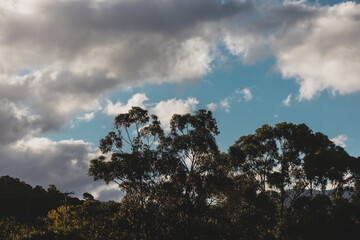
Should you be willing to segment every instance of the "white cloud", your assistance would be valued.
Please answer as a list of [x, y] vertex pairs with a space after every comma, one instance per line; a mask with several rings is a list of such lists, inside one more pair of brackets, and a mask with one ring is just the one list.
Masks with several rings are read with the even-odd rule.
[[253, 64], [257, 61], [265, 58], [271, 55], [267, 47], [269, 41], [261, 36], [258, 36], [258, 33], [252, 33], [244, 29], [239, 29], [236, 25], [236, 27], [228, 29], [224, 29], [225, 33], [223, 39], [225, 45], [231, 54], [239, 56], [243, 63], [248, 64]]
[[107, 115], [114, 116], [118, 114], [126, 113], [133, 107], [138, 106], [142, 108], [146, 108], [144, 102], [148, 100], [146, 94], [142, 93], [137, 93], [131, 97], [128, 101], [127, 104], [124, 104], [119, 101], [114, 104], [110, 101], [112, 100], [107, 100], [107, 104], [103, 112], [107, 114]]
[[[62, 191], [74, 191], [80, 198], [83, 192], [89, 192], [101, 200], [119, 200], [124, 194], [114, 185], [106, 186], [103, 181], [94, 182], [92, 178], [87, 175], [90, 160], [97, 157], [101, 152], [97, 149], [93, 149], [92, 144], [79, 140], [69, 140], [55, 141], [42, 137], [32, 137], [28, 128], [22, 128], [24, 133], [18, 131], [15, 133], [23, 135], [11, 137], [14, 133], [10, 131], [2, 131], [2, 135], [5, 143], [11, 138], [13, 142], [6, 145], [0, 145], [0, 152], [2, 157], [0, 163], [0, 175], [8, 175], [19, 178], [33, 185], [41, 185], [45, 187], [49, 184], [54, 184]], [[139, 104], [149, 109], [149, 113], [157, 115], [163, 126], [166, 130], [169, 130], [170, 120], [173, 114], [184, 114], [192, 112], [196, 109], [198, 102], [195, 98], [179, 99], [174, 98], [156, 103], [143, 104], [148, 100], [145, 94], [137, 93], [132, 96], [128, 101], [126, 105], [108, 103], [105, 113], [110, 114], [121, 113], [131, 107]], [[31, 118], [27, 117], [27, 108], [19, 109], [13, 104], [8, 104], [4, 102], [4, 113], [10, 112], [10, 117], [4, 114], [0, 115], [0, 121], [6, 121], [11, 120], [17, 127], [21, 127], [21, 121], [26, 125], [36, 124], [36, 118]], [[77, 118], [79, 120], [91, 120], [94, 116], [94, 112], [91, 112]], [[0, 124], [2, 129], [6, 124]]]
[[226, 99], [222, 99], [219, 104], [225, 111], [225, 112], [229, 113], [230, 111], [230, 98], [224, 98]]
[[360, 38], [360, 4], [353, 2], [346, 2], [335, 4], [331, 6], [324, 6], [311, 4], [306, 1], [286, 1], [281, 3], [274, 1], [256, 1], [256, 18], [249, 18], [243, 15], [238, 16], [238, 22], [225, 25], [222, 29], [224, 42], [229, 52], [240, 57], [243, 63], [251, 64], [270, 56], [274, 56], [276, 60], [276, 68], [284, 78], [294, 78], [300, 86], [298, 100], [300, 101], [304, 99], [310, 100], [325, 90], [333, 95], [338, 94], [343, 95], [360, 92], [360, 47], [358, 43]]
[[167, 130], [169, 129], [170, 125], [170, 120], [174, 114], [184, 114], [193, 112], [196, 108], [198, 102], [196, 98], [178, 99], [175, 98], [162, 101], [155, 103], [144, 103], [149, 100], [145, 93], [136, 93], [128, 100], [127, 104], [122, 104], [120, 101], [114, 104], [109, 100], [107, 100], [107, 105], [103, 111], [106, 114], [112, 116], [123, 113], [127, 113], [131, 108], [133, 106], [138, 106], [149, 111], [149, 114], [153, 114], [157, 116], [161, 122], [162, 126]]
[[215, 111], [218, 106], [225, 110], [225, 112], [229, 113], [231, 109], [231, 105], [232, 101], [237, 100], [237, 102], [242, 102], [240, 101], [245, 100], [246, 102], [250, 101], [253, 97], [253, 95], [249, 87], [245, 88], [240, 90], [240, 89], [235, 90], [231, 95], [221, 100], [220, 101], [218, 104], [212, 103], [207, 105], [206, 107], [211, 110], [210, 108], [215, 108]]
[[244, 99], [246, 101], [250, 101], [253, 97], [253, 95], [250, 89], [251, 88], [245, 88], [241, 90], [236, 90], [235, 92], [236, 94], [240, 94]]
[[299, 100], [306, 99], [311, 99], [322, 91], [327, 90], [334, 95], [338, 93], [343, 95], [353, 93], [360, 90], [360, 47], [359, 43], [360, 35], [360, 5], [353, 2], [348, 2], [328, 7], [319, 7], [317, 17], [306, 19], [293, 26], [291, 30], [284, 32], [274, 43], [274, 48], [277, 59], [277, 66], [279, 70], [285, 78], [296, 78], [300, 85], [299, 96]]
[[348, 139], [348, 137], [346, 135], [342, 134], [338, 136], [330, 139], [333, 142], [337, 145], [342, 147], [345, 148], [346, 146], [346, 142]]
[[292, 95], [290, 94], [289, 94], [286, 99], [282, 100], [282, 103], [286, 106], [290, 106], [291, 100]]
[[106, 183], [101, 184], [97, 184], [89, 193], [93, 195], [95, 199], [106, 201], [110, 200], [117, 201], [121, 201], [122, 197], [126, 194], [125, 193], [120, 191], [119, 187], [116, 183], [112, 182], [108, 183], [110, 184], [104, 184]]
[[156, 103], [155, 107], [149, 109], [150, 114], [153, 114], [157, 116], [161, 122], [161, 123], [164, 128], [164, 129], [168, 130], [170, 126], [170, 121], [173, 115], [176, 114], [185, 114], [193, 112], [196, 108], [197, 104], [199, 103], [196, 98], [178, 99], [174, 98], [165, 101], [161, 101], [157, 103]]
[[206, 108], [211, 111], [213, 112], [217, 110], [218, 105], [215, 103], [210, 103], [206, 105]]
[[94, 119], [95, 116], [95, 112], [90, 112], [92, 113], [86, 113], [81, 116], [77, 117], [77, 120], [87, 122], [92, 121], [90, 120]]

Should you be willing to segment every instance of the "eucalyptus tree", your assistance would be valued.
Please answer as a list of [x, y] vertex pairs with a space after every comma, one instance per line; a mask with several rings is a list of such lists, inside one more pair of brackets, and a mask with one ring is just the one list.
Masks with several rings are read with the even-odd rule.
[[276, 142], [277, 150], [275, 155], [276, 169], [269, 177], [269, 185], [275, 187], [280, 193], [280, 202], [281, 206], [280, 215], [283, 216], [285, 202], [290, 198], [297, 199], [306, 187], [298, 178], [303, 158], [303, 145], [312, 131], [304, 124], [295, 125], [295, 124], [283, 122], [275, 125], [273, 133], [273, 137]]
[[258, 179], [259, 185], [259, 190], [264, 193], [266, 190], [267, 181], [268, 177], [273, 170], [275, 166], [275, 156], [277, 148], [276, 143], [273, 137], [273, 128], [268, 125], [263, 125], [262, 127], [257, 129], [255, 133], [245, 136], [240, 137], [229, 149], [229, 153], [235, 172], [239, 171]]
[[311, 136], [306, 143], [304, 150], [305, 154], [303, 167], [308, 188], [310, 192], [310, 197], [313, 197], [314, 189], [320, 189], [323, 195], [330, 186], [334, 189], [333, 193], [334, 197], [341, 197], [345, 188], [351, 185], [352, 180], [354, 179], [351, 170], [351, 161], [352, 157], [341, 147], [337, 146], [325, 135], [321, 133], [316, 133], [311, 135]]
[[[283, 213], [284, 205], [286, 200], [289, 196], [289, 190], [294, 188], [299, 183], [297, 178], [303, 158], [303, 143], [312, 131], [304, 124], [295, 124], [282, 122], [274, 126], [264, 125], [256, 130], [255, 134], [241, 137], [234, 145], [230, 147], [229, 152], [234, 168], [239, 170], [244, 173], [252, 175], [259, 180], [259, 191], [265, 192], [267, 188], [275, 188], [279, 193], [279, 199], [281, 207], [281, 214]], [[301, 192], [306, 187], [302, 185]]]
[[166, 140], [167, 149], [176, 155], [174, 155], [178, 160], [178, 164], [177, 169], [179, 174], [184, 174], [185, 178], [183, 183], [184, 189], [184, 195], [192, 204], [199, 200], [204, 201], [206, 200], [207, 195], [202, 193], [205, 189], [206, 180], [210, 172], [216, 168], [213, 164], [220, 152], [216, 143], [215, 136], [219, 133], [216, 122], [211, 113], [204, 110], [199, 110], [193, 115], [189, 114], [181, 115], [174, 115], [171, 121], [171, 131]]
[[114, 182], [119, 186], [121, 190], [125, 191], [127, 196], [134, 198], [143, 206], [150, 192], [151, 185], [156, 184], [159, 174], [156, 167], [158, 158], [158, 152], [156, 148], [157, 142], [163, 138], [164, 134], [163, 130], [157, 117], [153, 115], [150, 118], [147, 111], [137, 107], [132, 107], [128, 113], [117, 115], [115, 119], [114, 131], [109, 132], [107, 136], [100, 140], [100, 150], [104, 154], [95, 159], [91, 160], [88, 174], [94, 177], [94, 180], [103, 180], [107, 183]]
[[[100, 140], [100, 149], [103, 154], [90, 162], [89, 175], [93, 176], [95, 180], [103, 180], [107, 183], [115, 181], [126, 194], [122, 203], [129, 201], [139, 204], [144, 209], [148, 210], [153, 209], [159, 216], [163, 215], [164, 219], [170, 216], [178, 216], [177, 220], [186, 223], [185, 229], [180, 230], [184, 236], [192, 236], [197, 228], [193, 227], [195, 221], [202, 221], [199, 215], [204, 215], [213, 203], [212, 201], [216, 196], [216, 191], [219, 187], [223, 170], [217, 163], [217, 159], [220, 154], [214, 137], [219, 133], [216, 122], [210, 111], [200, 110], [194, 114], [174, 115], [170, 123], [170, 132], [164, 132], [157, 117], [153, 115], [149, 117], [147, 111], [134, 106], [128, 113], [117, 115], [115, 119], [114, 131], [110, 132], [106, 137]], [[174, 224], [178, 227], [182, 224]]]
[[212, 116], [211, 111], [200, 110], [192, 114], [179, 115], [177, 114], [173, 115], [170, 124], [170, 131], [160, 144], [162, 161], [167, 162], [167, 181], [162, 182], [158, 187], [161, 194], [159, 197], [168, 206], [168, 210], [174, 211], [175, 215], [180, 216], [178, 226], [184, 226], [184, 229], [177, 229], [184, 238], [196, 235], [206, 223], [204, 220], [205, 216], [209, 211], [217, 196], [217, 189], [219, 189], [219, 182], [223, 181], [223, 169], [219, 167], [220, 159], [220, 153], [214, 137], [219, 133], [216, 121]]

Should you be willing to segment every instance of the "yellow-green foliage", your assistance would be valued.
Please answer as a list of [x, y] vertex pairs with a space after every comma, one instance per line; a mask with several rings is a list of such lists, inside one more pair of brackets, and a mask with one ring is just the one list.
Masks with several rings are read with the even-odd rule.
[[[55, 210], [52, 210], [48, 212], [47, 217], [47, 224], [48, 230], [59, 231], [64, 231], [65, 229], [64, 222], [65, 224], [65, 206], [62, 205]], [[87, 224], [86, 220], [85, 220], [79, 216], [78, 212], [79, 210], [77, 206], [67, 206], [66, 219], [66, 230], [70, 230], [69, 231], [82, 229]]]
[[24, 238], [25, 236], [26, 238], [31, 231], [29, 227], [16, 221], [15, 218], [11, 217], [3, 217], [5, 218], [0, 218], [0, 239], [10, 239], [19, 240]]

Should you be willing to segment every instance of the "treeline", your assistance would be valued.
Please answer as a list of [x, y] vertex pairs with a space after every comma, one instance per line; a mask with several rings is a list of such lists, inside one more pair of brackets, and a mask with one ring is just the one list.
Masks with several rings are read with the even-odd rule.
[[[13, 178], [9, 176], [2, 176], [0, 179], [0, 216], [5, 217], [13, 217], [19, 221], [25, 223], [34, 221], [37, 217], [46, 216], [49, 211], [58, 207], [64, 204], [64, 194], [57, 189], [55, 185], [50, 184], [47, 190], [40, 186], [35, 186], [34, 188], [28, 184], [16, 178]], [[78, 205], [82, 203], [78, 198], [68, 197], [67, 202], [72, 205]]]
[[279, 123], [274, 126], [264, 125], [253, 134], [241, 137], [230, 147], [227, 153], [220, 152], [214, 138], [219, 134], [216, 121], [210, 111], [200, 110], [194, 114], [174, 115], [171, 120], [170, 129], [165, 132], [156, 116], [148, 116], [148, 112], [138, 107], [134, 107], [127, 113], [116, 116], [113, 131], [100, 141], [100, 150], [104, 154], [91, 161], [88, 174], [96, 180], [101, 180], [107, 183], [115, 182], [126, 194], [120, 203], [95, 201], [91, 195], [86, 195], [86, 201], [72, 205], [66, 209], [62, 205], [48, 212], [45, 217], [40, 218], [44, 223], [42, 228], [34, 229], [26, 235], [17, 235], [19, 239], [231, 239], [356, 239], [360, 234], [360, 158], [349, 156], [343, 148], [336, 146], [323, 133], [314, 133], [305, 124]]
[[[55, 185], [50, 184], [47, 190], [40, 186], [33, 187], [23, 181], [9, 176], [2, 176], [0, 179], [0, 239], [23, 239], [31, 233], [41, 229], [46, 230], [44, 222], [48, 212], [61, 206], [64, 205], [65, 198], [63, 193], [58, 190]], [[71, 197], [67, 197], [67, 204], [72, 205], [80, 205], [84, 202], [77, 198]]]

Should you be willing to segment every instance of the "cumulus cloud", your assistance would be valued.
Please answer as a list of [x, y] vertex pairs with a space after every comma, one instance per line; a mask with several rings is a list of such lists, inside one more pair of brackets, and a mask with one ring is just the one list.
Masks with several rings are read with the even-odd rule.
[[347, 94], [356, 92], [360, 90], [360, 45], [358, 44], [360, 40], [360, 5], [353, 2], [346, 2], [330, 7], [323, 7], [317, 10], [318, 12], [317, 17], [305, 20], [295, 25], [293, 29], [286, 32], [282, 35], [274, 45], [275, 53], [277, 57], [277, 66], [282, 74], [286, 78], [296, 78], [300, 85], [299, 96], [299, 100], [306, 99], [310, 99], [319, 94], [322, 90], [327, 90], [333, 94]]
[[161, 101], [157, 103], [156, 103], [155, 107], [149, 109], [149, 112], [157, 116], [161, 122], [162, 126], [166, 129], [164, 130], [169, 130], [170, 125], [170, 121], [173, 115], [176, 114], [185, 114], [193, 112], [196, 108], [197, 104], [199, 103], [196, 98], [178, 99], [175, 98], [164, 101]]
[[314, 14], [315, 8], [307, 5], [299, 1], [286, 1], [282, 2], [274, 1], [255, 1], [253, 14], [247, 15], [237, 15], [238, 20], [226, 24], [222, 29], [223, 42], [231, 54], [239, 56], [242, 62], [246, 64], [253, 64], [258, 61], [264, 59], [273, 55], [272, 45], [276, 42], [278, 37], [285, 31], [292, 28], [296, 24], [306, 19], [312, 18]]
[[335, 143], [335, 144], [344, 148], [346, 147], [346, 142], [348, 139], [348, 137], [344, 134], [342, 134], [338, 136], [331, 139], [330, 140]]
[[[21, 118], [8, 114], [2, 118], [21, 120], [23, 128], [17, 129], [5, 123], [2, 127], [10, 130], [1, 138], [9, 137], [8, 142], [17, 140], [26, 135], [26, 129], [33, 129], [41, 133], [60, 129], [75, 117], [98, 109], [99, 104], [110, 92], [150, 83], [177, 82], [192, 81], [200, 79], [212, 70], [215, 49], [219, 38], [216, 29], [220, 28], [220, 22], [230, 21], [233, 16], [252, 9], [252, 4], [248, 1], [228, 1], [224, 2], [203, 0], [196, 1], [186, 0], [182, 1], [170, 0], [133, 1], [113, 0], [109, 1], [87, 0], [72, 1], [62, 0], [58, 1], [32, 0], [0, 1], [0, 57], [7, 60], [0, 63], [0, 98], [6, 101], [2, 103], [2, 109], [27, 109], [29, 118], [38, 117], [36, 124], [25, 117]], [[122, 103], [116, 103], [112, 109], [120, 107]]]
[[305, 1], [285, 1], [281, 3], [270, 1], [266, 3], [259, 1], [256, 6], [255, 18], [239, 17], [240, 25], [236, 23], [223, 28], [223, 40], [229, 52], [240, 57], [244, 64], [250, 64], [273, 55], [276, 61], [276, 68], [284, 78], [294, 78], [300, 86], [298, 98], [299, 102], [304, 99], [310, 100], [325, 90], [333, 95], [338, 94], [344, 95], [360, 91], [360, 47], [358, 43], [360, 39], [360, 4], [353, 2], [346, 2], [328, 6], [312, 5]]
[[215, 103], [210, 103], [206, 105], [206, 108], [211, 111], [213, 112], [217, 110], [218, 105]]
[[0, 56], [12, 56], [2, 63], [1, 72], [7, 74], [15, 74], [20, 71], [54, 63], [61, 63], [65, 68], [75, 72], [90, 75], [100, 71], [126, 82], [148, 82], [179, 81], [199, 78], [208, 71], [211, 60], [209, 53], [212, 42], [207, 38], [212, 38], [211, 28], [213, 23], [230, 17], [240, 12], [251, 8], [251, 4], [247, 2], [228, 1], [224, 3], [204, 0], [196, 1], [155, 0], [149, 1], [124, 1], [120, 0], [108, 1], [87, 0], [73, 1], [57, 1], [37, 0], [33, 1], [18, 0], [15, 7], [9, 3], [0, 4], [1, 20]]
[[0, 144], [4, 145], [15, 141], [33, 133], [40, 123], [39, 122], [39, 118], [35, 115], [28, 114], [27, 108], [17, 106], [14, 104], [8, 101], [0, 99]]
[[292, 95], [290, 94], [289, 94], [286, 99], [282, 100], [283, 105], [288, 106], [290, 106], [291, 100]]
[[[99, 110], [102, 101], [112, 92], [146, 84], [189, 82], [200, 79], [211, 71], [219, 56], [219, 45], [223, 44], [230, 53], [239, 57], [244, 64], [251, 64], [270, 56], [274, 57], [277, 69], [284, 78], [295, 78], [300, 86], [298, 100], [311, 99], [326, 90], [333, 94], [348, 94], [360, 91], [360, 44], [360, 5], [353, 2], [342, 3], [331, 6], [311, 5], [305, 1], [273, 1], [159, 0], [112, 0], [108, 1], [88, 0], [68, 1], [28, 0], [0, 1], [0, 57], [5, 60], [0, 62], [0, 153], [4, 158], [0, 164], [2, 173], [6, 171], [32, 183], [41, 182], [40, 175], [52, 165], [68, 177], [59, 187], [71, 186], [77, 181], [87, 191], [85, 176], [77, 178], [78, 173], [60, 166], [73, 166], [80, 171], [86, 168], [82, 159], [88, 158], [87, 153], [94, 151], [86, 143], [71, 140], [56, 142], [32, 136], [58, 130], [73, 120], [86, 121], [94, 117], [93, 112]], [[145, 106], [151, 113], [157, 114], [165, 127], [173, 113], [185, 113], [193, 111], [199, 102], [194, 98], [165, 100], [157, 103], [147, 103], [146, 95], [137, 94], [127, 102], [106, 103], [105, 113], [112, 115], [127, 111], [133, 105]], [[208, 109], [218, 107], [230, 111], [231, 101], [250, 101], [254, 96], [248, 87], [212, 105], [208, 104]], [[57, 180], [61, 174], [49, 171], [44, 179], [44, 184]], [[51, 151], [36, 148], [35, 144], [47, 146]], [[30, 182], [30, 174], [35, 180]]]
[[[0, 55], [4, 60], [0, 65], [0, 98], [5, 100], [6, 104], [2, 101], [3, 108], [27, 109], [29, 117], [38, 118], [36, 122], [23, 119], [24, 129], [33, 129], [42, 133], [59, 129], [70, 122], [74, 117], [91, 112], [98, 108], [100, 102], [112, 91], [150, 83], [194, 81], [212, 71], [212, 64], [217, 61], [219, 44], [224, 43], [230, 53], [239, 56], [244, 63], [252, 63], [272, 55], [276, 58], [276, 66], [284, 78], [295, 78], [300, 85], [298, 100], [311, 99], [325, 89], [333, 93], [347, 94], [360, 90], [359, 75], [359, 19], [360, 5], [350, 2], [328, 6], [311, 5], [302, 1], [287, 1], [280, 3], [276, 1], [210, 1], [206, 0], [194, 1], [159, 0], [143, 1], [108, 1], [86, 0], [73, 1], [19, 0], [14, 2], [4, 1], [0, 3]], [[24, 135], [24, 131], [13, 129], [9, 142], [19, 139]], [[252, 96], [250, 89], [244, 89], [242, 94], [245, 101], [249, 101]], [[126, 104], [116, 102], [113, 107], [115, 109]]]
[[156, 103], [145, 103], [149, 100], [145, 93], [135, 93], [127, 102], [127, 104], [122, 104], [119, 100], [117, 103], [113, 104], [111, 100], [107, 100], [107, 104], [103, 112], [108, 115], [113, 116], [119, 114], [128, 112], [133, 106], [139, 106], [149, 111], [149, 114], [153, 114], [157, 116], [161, 122], [162, 126], [167, 130], [169, 129], [170, 125], [170, 120], [174, 114], [184, 114], [193, 112], [196, 108], [197, 104], [199, 103], [196, 98], [178, 99], [175, 98], [161, 101]]
[[138, 106], [142, 108], [145, 108], [144, 102], [148, 100], [149, 100], [146, 95], [147, 94], [141, 93], [137, 93], [131, 97], [128, 101], [127, 104], [124, 104], [119, 101], [117, 101], [114, 105], [111, 100], [107, 99], [107, 104], [104, 110], [102, 111], [108, 115], [113, 116], [118, 115], [116, 114], [126, 113], [134, 106]]
[[[104, 187], [105, 182], [94, 182], [92, 178], [86, 175], [89, 167], [89, 160], [95, 158], [100, 154], [99, 150], [93, 148], [91, 144], [80, 140], [64, 140], [56, 142], [46, 138], [31, 137], [12, 144], [6, 147], [0, 145], [0, 150], [2, 157], [0, 163], [0, 175], [9, 175], [13, 177], [17, 177], [33, 185], [40, 185], [46, 188], [50, 184], [54, 184], [62, 191], [74, 191], [79, 198], [85, 192], [89, 192], [100, 199], [110, 200], [100, 194], [108, 194], [105, 190], [113, 191], [113, 187]], [[116, 201], [124, 195], [118, 188]]]
[[[0, 111], [7, 112], [2, 115], [1, 128], [7, 129], [12, 132], [7, 141], [10, 143], [20, 139], [30, 133], [45, 133], [49, 131], [59, 130], [65, 125], [69, 123], [79, 113], [84, 113], [98, 110], [100, 106], [100, 100], [109, 86], [116, 86], [115, 79], [107, 79], [102, 75], [93, 76], [86, 79], [69, 72], [63, 72], [54, 66], [46, 69], [35, 71], [31, 74], [27, 74], [20, 76], [12, 76], [8, 78], [0, 78]], [[11, 127], [15, 122], [18, 127]], [[11, 122], [9, 119], [15, 119]]]

